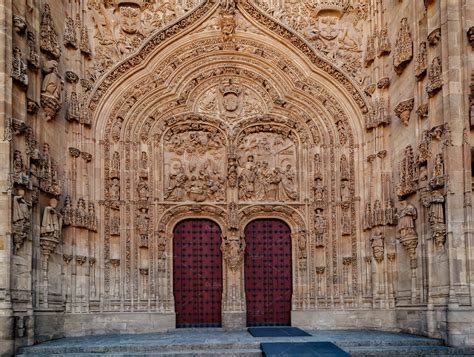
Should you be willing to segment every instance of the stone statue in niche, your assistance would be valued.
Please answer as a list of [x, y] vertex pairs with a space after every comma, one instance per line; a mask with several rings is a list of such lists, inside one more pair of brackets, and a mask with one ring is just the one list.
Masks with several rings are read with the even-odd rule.
[[351, 199], [351, 191], [349, 185], [350, 185], [349, 182], [350, 181], [344, 180], [341, 181], [340, 192], [341, 198], [341, 202], [349, 202]]
[[412, 60], [413, 56], [413, 43], [409, 26], [407, 18], [402, 18], [401, 22], [395, 45], [393, 62], [395, 70], [398, 74], [401, 74], [408, 63]]
[[28, 81], [27, 66], [25, 62], [22, 57], [22, 52], [20, 48], [16, 47], [13, 50], [11, 77], [18, 83], [23, 87], [28, 87]]
[[74, 224], [74, 210], [70, 196], [66, 196], [64, 203], [63, 210], [62, 208], [63, 221], [63, 225], [65, 226], [69, 226]]
[[327, 198], [327, 189], [323, 182], [322, 178], [317, 177], [314, 181], [313, 191], [314, 195], [314, 199], [315, 205], [320, 206], [322, 206], [326, 204]]
[[94, 202], [89, 202], [88, 205], [88, 222], [87, 227], [90, 231], [95, 232], [97, 232], [98, 228], [98, 218], [96, 214]]
[[317, 209], [315, 210], [314, 221], [314, 227], [316, 242], [316, 246], [318, 247], [325, 246], [326, 244], [325, 236], [328, 230], [328, 222], [326, 217], [325, 217], [323, 209]]
[[41, 225], [41, 237], [46, 237], [60, 242], [62, 232], [63, 218], [61, 214], [57, 210], [58, 201], [53, 198], [50, 202], [49, 206], [45, 207], [43, 214], [43, 217]]
[[433, 163], [432, 176], [432, 177], [429, 182], [431, 188], [435, 189], [444, 186], [446, 179], [445, 181], [444, 166], [444, 160], [443, 155], [444, 154], [441, 153], [437, 154]]
[[165, 147], [165, 158], [170, 164], [165, 168], [166, 188], [164, 196], [165, 200], [178, 202], [188, 200], [197, 202], [212, 201], [223, 201], [225, 197], [225, 187], [226, 183], [223, 166], [217, 163], [224, 162], [226, 155], [222, 136], [214, 129], [197, 131], [182, 127], [183, 130], [167, 137]]
[[43, 80], [42, 88], [41, 93], [41, 105], [45, 112], [45, 117], [47, 121], [54, 119], [57, 113], [61, 109], [62, 92], [64, 83], [58, 73], [58, 62], [53, 60], [52, 60], [45, 63], [44, 70], [47, 74]]
[[147, 201], [149, 197], [149, 191], [148, 180], [145, 178], [141, 177], [140, 176], [138, 186], [137, 184], [138, 197], [140, 201]]
[[31, 225], [31, 210], [32, 204], [25, 199], [25, 189], [19, 188], [16, 195], [13, 198], [13, 236], [15, 247], [15, 251], [19, 250], [28, 236]]
[[240, 163], [239, 178], [239, 199], [246, 201], [278, 201], [289, 202], [298, 200], [296, 172], [294, 168], [296, 161], [296, 150], [295, 145], [289, 138], [277, 133], [270, 133], [263, 132], [249, 134], [242, 139], [239, 145], [240, 158], [246, 161]]
[[379, 232], [374, 235], [370, 238], [371, 243], [372, 253], [375, 260], [379, 263], [383, 262], [384, 256], [384, 238], [382, 233]]
[[145, 208], [141, 208], [138, 213], [137, 216], [137, 223], [136, 221], [137, 229], [141, 243], [140, 242], [141, 246], [148, 247], [148, 236], [150, 229], [150, 219], [148, 211], [149, 210]]
[[110, 195], [110, 199], [115, 201], [119, 201], [120, 199], [120, 180], [117, 178], [113, 178], [111, 181], [109, 191]]
[[27, 174], [24, 166], [23, 159], [21, 151], [17, 150], [15, 150], [13, 156], [13, 164], [12, 181], [15, 183], [22, 185], [28, 185], [29, 181], [29, 178]]
[[80, 228], [87, 228], [87, 219], [88, 215], [86, 207], [86, 203], [84, 199], [80, 198], [79, 198], [77, 202], [77, 207], [75, 211], [75, 215], [74, 226]]
[[55, 27], [49, 4], [45, 3], [43, 8], [40, 27], [40, 46], [41, 50], [46, 52], [52, 55], [55, 59], [60, 58], [61, 52], [58, 39], [58, 35]]
[[417, 218], [417, 210], [413, 205], [409, 204], [400, 209], [398, 216], [399, 220], [398, 229], [400, 237], [409, 237], [416, 236], [415, 225], [415, 221]]

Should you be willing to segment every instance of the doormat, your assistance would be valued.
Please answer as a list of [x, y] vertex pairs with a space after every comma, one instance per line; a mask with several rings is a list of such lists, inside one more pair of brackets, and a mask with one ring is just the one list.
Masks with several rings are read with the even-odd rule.
[[304, 331], [298, 328], [292, 327], [251, 327], [247, 329], [253, 337], [291, 337], [308, 336], [312, 336]]
[[350, 355], [332, 343], [328, 342], [309, 342], [307, 343], [261, 343], [261, 347], [264, 357], [304, 357], [308, 356], [317, 357], [350, 357]]

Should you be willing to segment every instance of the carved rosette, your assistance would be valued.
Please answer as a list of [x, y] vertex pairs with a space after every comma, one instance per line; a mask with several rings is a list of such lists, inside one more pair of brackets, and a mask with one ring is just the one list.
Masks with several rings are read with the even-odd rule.
[[244, 238], [239, 237], [236, 232], [229, 232], [228, 236], [224, 237], [221, 247], [221, 250], [223, 254], [223, 258], [226, 262], [229, 268], [233, 271], [238, 271], [242, 265], [243, 260], [245, 251], [246, 244]]

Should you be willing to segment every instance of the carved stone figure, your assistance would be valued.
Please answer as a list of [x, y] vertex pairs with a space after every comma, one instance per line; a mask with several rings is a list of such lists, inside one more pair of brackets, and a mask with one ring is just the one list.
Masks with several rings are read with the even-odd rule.
[[24, 18], [20, 16], [14, 15], [13, 16], [13, 26], [15, 30], [18, 34], [24, 34], [27, 28], [27, 24]]
[[402, 73], [407, 64], [412, 60], [413, 56], [413, 43], [407, 17], [401, 20], [399, 32], [398, 32], [394, 50], [394, 57], [393, 62], [395, 70], [398, 74]]
[[41, 225], [41, 237], [52, 239], [57, 241], [61, 241], [62, 227], [63, 224], [62, 215], [58, 212], [57, 207], [58, 201], [54, 198], [50, 200], [49, 206], [45, 207], [43, 214], [43, 217]]
[[70, 196], [66, 196], [63, 207], [62, 211], [63, 219], [63, 225], [65, 226], [69, 226], [74, 224], [74, 220], [75, 214], [74, 210]]
[[249, 199], [253, 199], [255, 196], [255, 187], [256, 173], [257, 167], [254, 162], [254, 156], [250, 154], [247, 158], [247, 161], [242, 169], [239, 178], [239, 198], [244, 200]]
[[236, 271], [241, 267], [244, 255], [246, 245], [245, 240], [238, 235], [234, 232], [229, 232], [229, 234], [224, 238], [221, 246], [221, 250], [223, 254], [223, 258], [226, 262], [231, 270]]
[[185, 198], [186, 190], [185, 186], [189, 178], [186, 174], [183, 167], [179, 167], [176, 174], [171, 174], [169, 178], [169, 184], [167, 189], [165, 193], [165, 199], [172, 201], [181, 201]]
[[45, 63], [44, 70], [47, 74], [43, 80], [41, 95], [41, 104], [45, 112], [45, 117], [47, 121], [54, 119], [57, 113], [61, 109], [61, 104], [63, 85], [63, 81], [58, 73], [58, 62], [52, 60]]
[[58, 35], [55, 26], [50, 7], [48, 3], [45, 3], [43, 7], [40, 28], [40, 46], [41, 50], [46, 52], [52, 55], [55, 59], [60, 58], [61, 52], [58, 39]]
[[79, 198], [77, 202], [75, 213], [74, 226], [80, 228], [87, 228], [88, 212], [87, 213], [86, 203], [84, 199], [83, 198]]
[[15, 150], [13, 156], [13, 165], [12, 178], [13, 182], [14, 182], [21, 185], [28, 185], [29, 179], [27, 175], [26, 176], [26, 171], [23, 163], [23, 159], [21, 151], [17, 150]]
[[379, 232], [372, 236], [370, 240], [371, 242], [372, 253], [375, 260], [379, 263], [383, 262], [384, 256], [384, 239], [383, 234]]
[[109, 189], [110, 195], [110, 199], [112, 200], [119, 201], [120, 199], [120, 180], [117, 178], [113, 178], [111, 181], [110, 187]]
[[342, 180], [341, 183], [340, 190], [341, 198], [341, 202], [349, 202], [351, 199], [351, 191], [349, 186], [349, 182], [346, 180]]
[[11, 75], [13, 79], [23, 87], [28, 87], [28, 81], [27, 66], [22, 57], [22, 52], [20, 48], [16, 47], [13, 50], [12, 66]]
[[415, 221], [417, 218], [417, 210], [413, 205], [409, 204], [400, 209], [398, 216], [399, 221], [398, 225], [399, 239], [401, 243], [405, 248], [408, 252], [410, 257], [411, 269], [417, 269], [417, 264], [416, 249], [418, 245], [418, 236], [415, 229]]
[[148, 200], [149, 196], [149, 189], [147, 179], [143, 178], [140, 178], [137, 186], [138, 196], [139, 200], [144, 201]]
[[13, 197], [13, 236], [15, 247], [15, 251], [19, 250], [28, 236], [31, 225], [31, 210], [32, 204], [25, 199], [25, 191], [20, 188], [17, 191], [17, 195]]
[[445, 183], [444, 166], [444, 160], [443, 155], [444, 154], [440, 153], [436, 155], [433, 165], [432, 174], [432, 178], [431, 178], [429, 183], [432, 188], [435, 189], [439, 187], [443, 187]]

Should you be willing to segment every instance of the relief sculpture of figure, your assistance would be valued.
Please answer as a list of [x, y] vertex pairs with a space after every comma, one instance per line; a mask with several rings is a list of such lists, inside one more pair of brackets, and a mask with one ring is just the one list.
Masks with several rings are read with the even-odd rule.
[[183, 167], [179, 167], [177, 174], [170, 174], [169, 181], [169, 185], [165, 193], [164, 198], [171, 201], [182, 201], [185, 197], [186, 191], [185, 187], [187, 180], [188, 182], [188, 177], [185, 172]]
[[296, 191], [295, 178], [295, 173], [292, 168], [291, 164], [288, 164], [285, 171], [281, 171], [281, 179], [278, 186], [278, 195], [280, 200], [283, 201], [291, 200], [292, 201], [297, 200], [298, 195]]
[[239, 197], [244, 200], [253, 199], [255, 196], [255, 188], [256, 170], [256, 166], [254, 162], [254, 157], [251, 155], [249, 155], [241, 173], [239, 179]]

